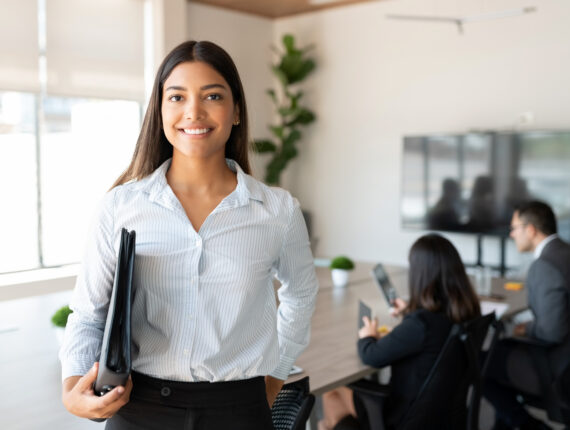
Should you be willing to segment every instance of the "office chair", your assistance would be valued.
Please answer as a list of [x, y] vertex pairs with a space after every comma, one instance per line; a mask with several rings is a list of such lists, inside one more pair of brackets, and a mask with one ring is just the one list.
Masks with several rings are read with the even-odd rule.
[[274, 403], [271, 411], [273, 424], [275, 430], [304, 430], [315, 401], [315, 396], [310, 393], [309, 382], [309, 377], [307, 376], [299, 380], [284, 385], [278, 395]]
[[551, 421], [565, 424], [568, 429], [570, 425], [570, 358], [568, 359], [562, 372], [555, 378], [550, 367], [548, 356], [551, 349], [556, 347], [537, 340], [525, 338], [511, 338], [507, 341], [515, 343], [527, 349], [530, 354], [533, 363], [539, 377], [541, 394], [540, 396], [536, 396], [524, 393], [520, 393], [525, 403], [536, 408], [544, 410]]
[[[433, 429], [478, 430], [479, 410], [483, 376], [502, 327], [494, 312], [467, 322], [453, 325], [449, 335], [441, 351], [418, 394], [398, 426], [399, 430]], [[389, 387], [362, 380], [348, 386], [354, 390], [355, 405], [359, 420], [358, 429], [385, 430], [383, 415], [382, 405], [389, 394]], [[480, 358], [485, 347], [487, 352], [482, 366]], [[453, 390], [449, 389], [450, 381], [454, 381]], [[338, 426], [340, 430], [349, 426]], [[486, 342], [488, 332], [490, 336]], [[493, 331], [488, 331], [491, 326]]]

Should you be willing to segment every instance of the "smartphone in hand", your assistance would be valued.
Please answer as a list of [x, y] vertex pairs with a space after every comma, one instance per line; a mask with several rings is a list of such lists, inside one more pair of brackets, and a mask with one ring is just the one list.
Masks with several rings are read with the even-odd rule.
[[366, 316], [371, 320], [372, 320], [372, 311], [370, 307], [365, 304], [360, 300], [359, 302], [358, 323], [358, 328], [359, 330], [364, 326], [363, 317]]
[[386, 270], [381, 263], [377, 263], [372, 270], [372, 277], [382, 293], [389, 307], [393, 308], [395, 299], [399, 297], [396, 290], [387, 274]]

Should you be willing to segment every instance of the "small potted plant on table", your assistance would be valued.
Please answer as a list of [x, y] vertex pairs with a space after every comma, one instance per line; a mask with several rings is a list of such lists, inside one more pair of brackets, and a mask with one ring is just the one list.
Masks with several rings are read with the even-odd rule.
[[349, 258], [345, 256], [340, 256], [333, 258], [330, 265], [332, 281], [335, 287], [343, 287], [347, 285], [350, 271], [354, 269], [354, 265], [353, 261]]
[[56, 329], [56, 336], [60, 345], [62, 344], [63, 340], [64, 331], [66, 326], [69, 315], [73, 312], [68, 305], [64, 305], [56, 311], [53, 315], [51, 319], [52, 323]]

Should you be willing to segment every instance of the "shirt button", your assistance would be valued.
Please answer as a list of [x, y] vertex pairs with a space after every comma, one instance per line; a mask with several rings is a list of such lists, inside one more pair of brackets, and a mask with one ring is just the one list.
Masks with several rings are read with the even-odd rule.
[[184, 349], [184, 355], [190, 355], [190, 350], [188, 349]]
[[167, 397], [171, 395], [171, 391], [170, 387], [165, 386], [164, 388], [163, 386], [160, 392], [161, 396], [166, 397]]

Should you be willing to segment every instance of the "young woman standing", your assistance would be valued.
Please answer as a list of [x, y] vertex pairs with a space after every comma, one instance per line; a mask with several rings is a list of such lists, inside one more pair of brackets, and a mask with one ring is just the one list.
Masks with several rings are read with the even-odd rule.
[[[247, 110], [242, 86], [235, 64], [224, 50], [213, 43], [189, 41], [172, 50], [159, 67], [150, 101], [131, 164], [106, 195], [98, 213], [72, 301], [73, 311], [60, 355], [63, 371], [63, 402], [70, 412], [86, 418], [108, 418], [107, 429], [219, 429], [271, 429], [270, 407], [296, 358], [308, 344], [310, 321], [318, 288], [306, 228], [298, 202], [282, 189], [268, 187], [249, 176]], [[133, 380], [100, 398], [92, 392], [113, 279], [120, 232], [123, 227], [137, 232], [132, 319]], [[276, 277], [281, 283], [277, 308], [272, 278]]]

